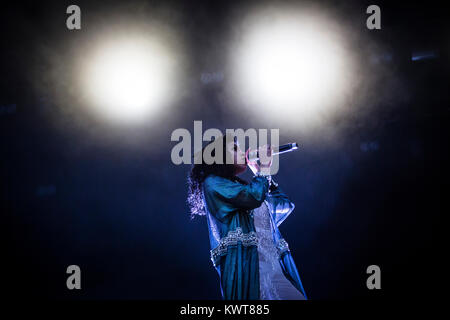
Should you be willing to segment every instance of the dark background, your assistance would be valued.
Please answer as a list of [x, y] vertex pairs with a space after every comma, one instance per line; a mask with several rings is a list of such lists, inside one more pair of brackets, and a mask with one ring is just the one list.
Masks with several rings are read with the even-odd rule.
[[[204, 218], [189, 219], [186, 201], [186, 166], [174, 166], [170, 160], [170, 134], [176, 128], [193, 129], [193, 120], [203, 120], [203, 127], [232, 128], [264, 127], [265, 125], [229, 112], [220, 98], [223, 93], [220, 83], [206, 84], [201, 81], [204, 72], [224, 72], [219, 52], [226, 44], [220, 40], [232, 26], [230, 15], [260, 2], [208, 1], [129, 2], [122, 12], [131, 12], [142, 4], [183, 26], [190, 61], [188, 72], [196, 90], [185, 93], [178, 107], [183, 116], [174, 111], [145, 128], [114, 128], [81, 112], [67, 99], [53, 99], [55, 91], [70, 97], [70, 84], [64, 83], [65, 61], [107, 12], [124, 6], [113, 1], [92, 3], [77, 1], [82, 11], [82, 30], [73, 33], [65, 28], [67, 2], [18, 2], [1, 8], [0, 93], [1, 171], [1, 207], [6, 250], [2, 260], [4, 291], [14, 298], [73, 299], [220, 299], [218, 277], [210, 262], [208, 232]], [[326, 143], [320, 129], [311, 136], [280, 131], [280, 142], [300, 142], [302, 149], [283, 158], [290, 166], [282, 166], [277, 180], [296, 205], [296, 209], [280, 228], [289, 243], [309, 299], [371, 299], [438, 298], [446, 276], [443, 234], [444, 199], [449, 157], [449, 40], [444, 9], [437, 2], [407, 3], [348, 1], [339, 5], [334, 1], [321, 1], [322, 5], [336, 12], [345, 19], [359, 41], [359, 56], [375, 74], [379, 69], [390, 70], [374, 78], [374, 96], [382, 96], [394, 83], [403, 89], [391, 94], [392, 99], [380, 99], [368, 110], [361, 105], [348, 117], [335, 118], [333, 123], [339, 130], [339, 143]], [[382, 30], [370, 31], [365, 28], [365, 10], [370, 3], [380, 5], [382, 12]], [[72, 264], [80, 265], [82, 272], [82, 290], [69, 291], [66, 287], [66, 267]], [[370, 292], [366, 287], [366, 267], [372, 264], [380, 265], [382, 290]], [[439, 54], [433, 59], [411, 61], [411, 53], [417, 50], [431, 50]], [[48, 74], [53, 72], [61, 73], [57, 83]]]

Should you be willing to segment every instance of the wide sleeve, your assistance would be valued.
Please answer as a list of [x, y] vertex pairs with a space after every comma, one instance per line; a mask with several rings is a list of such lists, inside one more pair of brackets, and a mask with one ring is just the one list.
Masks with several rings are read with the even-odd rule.
[[254, 177], [248, 185], [244, 185], [219, 176], [211, 175], [206, 178], [204, 184], [204, 193], [206, 202], [209, 210], [214, 216], [220, 220], [223, 220], [227, 218], [232, 214], [240, 210], [250, 210], [259, 207], [266, 198], [269, 186], [268, 180], [263, 177]]
[[295, 207], [294, 203], [290, 200], [288, 196], [283, 192], [281, 188], [277, 186], [270, 191], [267, 198], [267, 201], [269, 205], [269, 208], [274, 218], [276, 225], [279, 226], [289, 215], [293, 211]]

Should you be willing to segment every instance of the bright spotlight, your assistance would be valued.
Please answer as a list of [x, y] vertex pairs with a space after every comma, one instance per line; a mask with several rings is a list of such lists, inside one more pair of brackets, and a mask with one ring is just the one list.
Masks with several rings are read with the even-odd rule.
[[84, 76], [85, 89], [94, 108], [104, 116], [114, 120], [135, 122], [155, 113], [166, 102], [170, 95], [170, 90], [173, 85], [174, 69], [173, 60], [168, 49], [157, 42], [138, 38], [129, 38], [120, 40], [115, 40], [101, 46], [87, 59], [88, 63]]
[[350, 67], [349, 59], [345, 51], [345, 45], [327, 20], [307, 14], [281, 13], [267, 12], [250, 19], [232, 55], [234, 93], [239, 93], [240, 103], [250, 104], [252, 110], [258, 110], [257, 114], [281, 118], [297, 124], [302, 120], [310, 120], [337, 103], [339, 98], [348, 88], [348, 82]]

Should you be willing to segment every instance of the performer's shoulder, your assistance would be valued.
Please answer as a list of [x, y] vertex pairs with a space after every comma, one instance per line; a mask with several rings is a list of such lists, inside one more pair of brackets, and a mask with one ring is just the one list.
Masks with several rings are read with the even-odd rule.
[[210, 174], [205, 178], [204, 183], [206, 185], [212, 185], [216, 183], [220, 182], [227, 179], [220, 176], [214, 174]]
[[214, 189], [215, 187], [224, 185], [225, 184], [229, 184], [234, 182], [224, 177], [212, 174], [210, 174], [205, 178], [204, 183], [205, 187]]

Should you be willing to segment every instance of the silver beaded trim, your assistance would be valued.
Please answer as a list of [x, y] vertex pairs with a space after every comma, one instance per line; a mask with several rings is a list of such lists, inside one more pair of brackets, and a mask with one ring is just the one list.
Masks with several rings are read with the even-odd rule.
[[238, 242], [241, 242], [243, 246], [258, 246], [258, 240], [256, 232], [254, 231], [244, 234], [240, 226], [235, 229], [237, 230], [232, 230], [228, 232], [226, 236], [220, 239], [219, 245], [210, 251], [211, 255], [211, 260], [216, 267], [222, 255], [226, 254], [229, 246], [238, 244]]
[[287, 241], [285, 239], [281, 238], [278, 242], [276, 246], [279, 257], [281, 258], [281, 256], [284, 252], [289, 251], [289, 247]]

